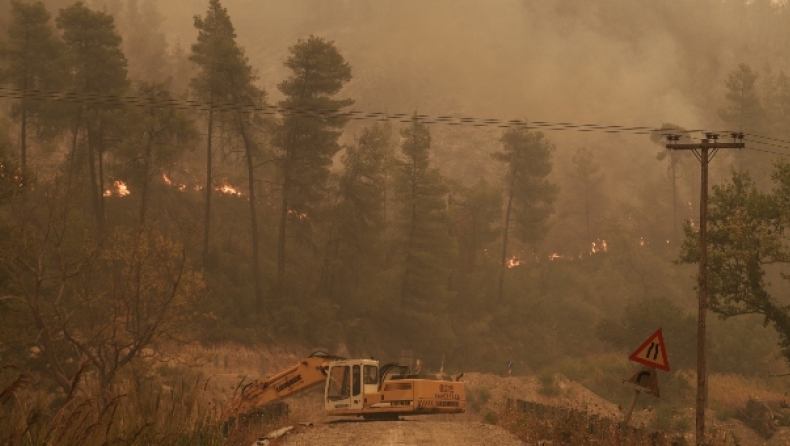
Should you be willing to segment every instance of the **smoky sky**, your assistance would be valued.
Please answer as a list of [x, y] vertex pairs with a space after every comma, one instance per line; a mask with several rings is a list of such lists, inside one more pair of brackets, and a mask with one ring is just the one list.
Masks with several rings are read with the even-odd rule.
[[[776, 14], [776, 2], [723, 0], [682, 1], [604, 0], [597, 2], [574, 0], [539, 1], [535, 0], [223, 0], [236, 29], [238, 42], [243, 46], [272, 102], [282, 98], [276, 87], [289, 73], [283, 64], [293, 43], [312, 34], [334, 41], [352, 67], [353, 79], [338, 96], [355, 99], [354, 109], [372, 112], [394, 112], [636, 126], [658, 126], [668, 121], [689, 128], [722, 128], [717, 112], [723, 103], [724, 78], [742, 61], [758, 69], [782, 69], [786, 62], [782, 45], [787, 14]], [[583, 146], [595, 150], [600, 161], [612, 171], [609, 177], [621, 178], [626, 189], [648, 173], [660, 176], [667, 168], [654, 160], [657, 148], [647, 137], [565, 132], [546, 132], [558, 147], [555, 157], [559, 172], [563, 170], [576, 148]], [[458, 130], [435, 127], [436, 155], [451, 176], [464, 179], [480, 170], [486, 176], [492, 167], [481, 163], [497, 147], [498, 129]], [[168, 43], [179, 41], [186, 49], [195, 40], [194, 14], [205, 15], [207, 0], [157, 1]], [[355, 134], [361, 124], [347, 128], [346, 135]]]
[[[252, 64], [260, 71], [261, 83], [275, 100], [278, 96], [275, 86], [287, 73], [281, 62], [287, 57], [287, 48], [297, 39], [313, 34], [333, 40], [354, 69], [354, 79], [343, 92], [357, 101], [356, 107], [364, 110], [418, 111], [431, 114], [454, 113], [556, 121], [601, 122], [631, 125], [657, 125], [666, 120], [692, 127], [702, 125], [699, 107], [687, 96], [688, 70], [680, 52], [684, 43], [660, 25], [626, 36], [601, 32], [601, 28], [630, 25], [628, 17], [597, 16], [595, 11], [564, 12], [552, 2], [445, 0], [348, 1], [224, 0], [242, 43]], [[193, 14], [205, 14], [205, 0], [181, 0], [159, 3], [169, 40], [194, 41]]]

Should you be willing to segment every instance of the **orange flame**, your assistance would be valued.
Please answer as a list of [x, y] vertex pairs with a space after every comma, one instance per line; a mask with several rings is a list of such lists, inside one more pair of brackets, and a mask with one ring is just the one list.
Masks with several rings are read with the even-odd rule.
[[602, 252], [608, 252], [608, 246], [606, 240], [599, 239], [594, 242], [592, 242], [590, 251], [590, 255], [591, 255]]
[[231, 185], [226, 182], [228, 181], [223, 180], [223, 184], [219, 187], [214, 189], [224, 194], [238, 196], [243, 196], [243, 194], [234, 187]]
[[103, 193], [103, 197], [108, 197], [114, 195], [121, 197], [127, 196], [131, 194], [125, 182], [121, 181], [113, 181], [113, 189], [106, 189]]
[[514, 256], [506, 260], [506, 267], [510, 269], [514, 268], [523, 264], [526, 263], [526, 262], [518, 258], [518, 256]]
[[291, 209], [289, 209], [287, 213], [290, 215], [293, 215], [296, 216], [299, 220], [308, 219], [308, 214], [306, 213], [300, 213], [295, 210]]
[[115, 181], [114, 184], [116, 191], [117, 195], [122, 196], [126, 196], [130, 194], [131, 193], [128, 189], [127, 185], [124, 182], [120, 181]]
[[[163, 172], [162, 177], [165, 183], [166, 184], [170, 186], [176, 187], [178, 191], [183, 192], [187, 191], [187, 187], [185, 184], [179, 183], [175, 183], [167, 174]], [[200, 189], [195, 189], [198, 190]]]

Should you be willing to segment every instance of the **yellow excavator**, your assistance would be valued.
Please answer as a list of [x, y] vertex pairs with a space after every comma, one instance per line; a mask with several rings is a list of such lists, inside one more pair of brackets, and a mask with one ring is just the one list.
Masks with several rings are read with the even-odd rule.
[[330, 416], [361, 416], [367, 419], [396, 419], [400, 416], [445, 413], [462, 413], [466, 409], [465, 386], [460, 380], [463, 374], [453, 377], [443, 374], [410, 373], [408, 366], [390, 363], [380, 366], [378, 361], [373, 359], [348, 359], [328, 354], [322, 351], [317, 351], [297, 363], [267, 378], [256, 380], [242, 387], [227, 411], [225, 419], [230, 420], [252, 414], [262, 409], [268, 404], [280, 401], [290, 396], [324, 383], [324, 402], [326, 414]]

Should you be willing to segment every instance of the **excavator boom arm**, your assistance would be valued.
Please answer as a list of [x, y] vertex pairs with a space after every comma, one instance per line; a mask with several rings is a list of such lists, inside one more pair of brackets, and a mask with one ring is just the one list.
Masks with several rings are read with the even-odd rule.
[[244, 386], [241, 391], [234, 399], [227, 413], [227, 418], [254, 413], [258, 409], [269, 403], [280, 400], [301, 392], [325, 382], [327, 367], [330, 361], [345, 359], [320, 352], [315, 352], [305, 359], [264, 379], [256, 380]]

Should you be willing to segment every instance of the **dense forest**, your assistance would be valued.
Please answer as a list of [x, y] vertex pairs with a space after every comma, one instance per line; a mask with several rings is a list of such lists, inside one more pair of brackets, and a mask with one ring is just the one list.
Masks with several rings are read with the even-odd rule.
[[534, 372], [566, 360], [629, 350], [662, 325], [674, 368], [693, 369], [696, 344], [696, 228], [699, 216], [699, 163], [690, 152], [665, 150], [662, 132], [700, 139], [699, 129], [745, 132], [747, 150], [719, 152], [711, 167], [711, 308], [709, 348], [711, 371], [764, 376], [790, 360], [790, 303], [784, 266], [790, 259], [785, 233], [790, 211], [790, 69], [790, 9], [785, 3], [762, 0], [505, 2], [488, 10], [478, 1], [444, 21], [440, 13], [458, 2], [381, 2], [332, 1], [263, 2], [260, 6], [238, 0], [167, 2], [149, 0], [43, 1], [0, 0], [0, 341], [0, 364], [31, 372], [54, 390], [70, 396], [83, 373], [93, 374], [106, 392], [144, 357], [156, 357], [163, 346], [189, 342], [269, 345], [289, 343], [335, 351], [341, 344], [351, 355], [393, 358], [410, 349], [430, 368], [503, 372], [511, 359], [516, 373]]

